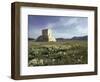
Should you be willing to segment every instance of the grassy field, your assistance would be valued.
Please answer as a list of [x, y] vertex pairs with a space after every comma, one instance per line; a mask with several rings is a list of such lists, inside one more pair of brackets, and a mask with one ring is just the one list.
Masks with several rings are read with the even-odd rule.
[[82, 41], [75, 40], [71, 40], [63, 42], [38, 42], [30, 41], [29, 39], [28, 46], [28, 66], [41, 66], [56, 65], [64, 65], [79, 64], [87, 64], [88, 59], [87, 61], [88, 54], [87, 49], [87, 41], [83, 40], [85, 41], [80, 40]]

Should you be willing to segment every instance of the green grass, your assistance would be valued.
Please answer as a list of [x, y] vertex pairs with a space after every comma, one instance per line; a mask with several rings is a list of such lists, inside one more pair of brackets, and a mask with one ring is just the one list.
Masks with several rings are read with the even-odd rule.
[[87, 64], [88, 59], [87, 61], [88, 54], [86, 53], [88, 53], [87, 50], [87, 41], [82, 41], [72, 40], [68, 40], [70, 41], [62, 42], [39, 42], [29, 41], [28, 50], [28, 66], [41, 66], [56, 65], [63, 65], [78, 64]]

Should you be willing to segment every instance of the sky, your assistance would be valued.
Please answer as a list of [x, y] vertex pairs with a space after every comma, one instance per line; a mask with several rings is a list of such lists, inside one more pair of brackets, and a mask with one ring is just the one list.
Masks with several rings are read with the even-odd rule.
[[88, 34], [88, 18], [86, 17], [76, 17], [72, 16], [74, 17], [68, 16], [54, 16], [38, 15], [28, 15], [28, 36], [29, 38], [33, 38], [35, 39], [41, 35], [42, 35], [42, 29], [45, 29], [50, 28], [52, 31], [54, 37], [57, 38], [71, 38], [75, 36], [84, 36]]

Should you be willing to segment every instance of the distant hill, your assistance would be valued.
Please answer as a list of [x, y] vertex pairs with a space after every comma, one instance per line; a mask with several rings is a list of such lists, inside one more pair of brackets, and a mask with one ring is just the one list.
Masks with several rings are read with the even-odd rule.
[[79, 36], [75, 36], [69, 39], [61, 38], [56, 38], [57, 41], [65, 41], [68, 40], [66, 41], [71, 40], [87, 40], [88, 38], [88, 36], [81, 36], [77, 37]]
[[66, 41], [66, 39], [62, 38], [56, 38], [57, 41]]
[[36, 40], [33, 38], [28, 38], [28, 40]]
[[[62, 41], [75, 40], [87, 40], [88, 38], [88, 36], [75, 36], [69, 39], [70, 38], [56, 38], [57, 41]], [[35, 41], [35, 39], [33, 38], [28, 38], [28, 40], [32, 40]]]
[[78, 37], [73, 37], [72, 40], [87, 40], [88, 38], [88, 36], [82, 36]]

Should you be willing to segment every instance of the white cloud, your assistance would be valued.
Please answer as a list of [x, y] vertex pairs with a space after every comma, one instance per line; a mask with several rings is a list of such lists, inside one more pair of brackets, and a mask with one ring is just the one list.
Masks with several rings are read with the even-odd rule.
[[87, 35], [88, 31], [87, 18], [77, 17], [64, 17], [66, 18], [63, 17], [59, 18], [60, 19], [56, 22], [50, 23], [52, 22], [48, 23], [45, 27], [42, 27], [37, 29], [36, 27], [32, 29], [32, 33], [30, 34], [31, 36], [36, 38], [37, 35], [37, 37], [41, 35], [41, 31], [42, 29], [46, 29], [49, 28], [53, 30], [53, 34], [56, 38], [60, 37], [58, 38], [70, 38], [74, 36], [82, 36]]
[[78, 33], [83, 35], [87, 35], [88, 33], [88, 29], [84, 27], [78, 26], [76, 28]]
[[48, 29], [50, 28], [51, 30], [53, 28], [55, 24], [53, 23], [48, 23], [45, 28]]

